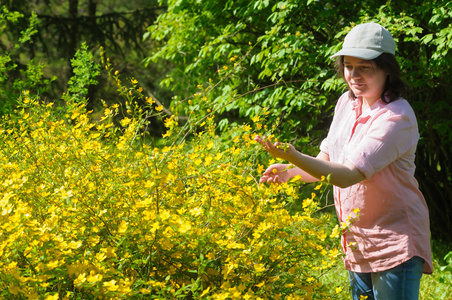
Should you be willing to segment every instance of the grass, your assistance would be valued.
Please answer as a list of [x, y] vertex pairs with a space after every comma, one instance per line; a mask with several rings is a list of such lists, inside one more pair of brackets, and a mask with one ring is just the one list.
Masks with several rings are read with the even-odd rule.
[[[450, 260], [446, 261], [444, 258], [448, 253], [452, 252], [452, 243], [447, 243], [435, 241], [432, 242], [433, 262], [434, 271], [432, 275], [424, 275], [421, 280], [420, 297], [421, 300], [452, 300], [452, 265]], [[444, 267], [448, 265], [447, 269], [441, 271], [441, 267]]]
[[[452, 252], [452, 244], [444, 243], [434, 241], [432, 242], [433, 256], [433, 262], [434, 272], [430, 275], [423, 275], [421, 280], [420, 295], [420, 300], [452, 300], [452, 266], [449, 261], [449, 267], [445, 270], [441, 270], [441, 267], [446, 266], [448, 262], [443, 259], [450, 252]], [[336, 299], [341, 300], [347, 300], [351, 299], [349, 288], [348, 274], [341, 263], [328, 273], [323, 276], [322, 282], [331, 284], [332, 282], [336, 286], [343, 286], [343, 291], [338, 294]]]

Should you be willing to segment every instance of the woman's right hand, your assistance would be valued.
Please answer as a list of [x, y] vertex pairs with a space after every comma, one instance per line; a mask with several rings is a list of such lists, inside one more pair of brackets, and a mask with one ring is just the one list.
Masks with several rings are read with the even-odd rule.
[[290, 170], [293, 166], [290, 164], [273, 164], [268, 167], [264, 172], [259, 182], [261, 183], [268, 182], [277, 183], [281, 183], [289, 181], [292, 177]]

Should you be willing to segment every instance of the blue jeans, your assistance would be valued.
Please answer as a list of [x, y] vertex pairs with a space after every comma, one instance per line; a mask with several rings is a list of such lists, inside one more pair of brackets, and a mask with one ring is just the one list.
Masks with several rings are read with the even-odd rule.
[[[371, 273], [360, 273], [349, 271], [349, 276], [353, 300], [358, 300], [362, 299], [371, 300], [415, 300], [419, 299], [420, 280], [422, 276], [422, 273], [424, 260], [419, 257], [414, 257], [406, 262], [386, 271]], [[360, 296], [367, 296], [367, 298], [360, 298]]]

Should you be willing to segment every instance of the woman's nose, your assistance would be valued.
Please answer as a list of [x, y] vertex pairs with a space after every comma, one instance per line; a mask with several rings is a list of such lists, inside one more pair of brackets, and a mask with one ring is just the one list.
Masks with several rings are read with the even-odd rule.
[[359, 69], [353, 68], [354, 69], [350, 70], [350, 73], [351, 77], [356, 78], [356, 77], [360, 77], [361, 76], [359, 71], [357, 70]]

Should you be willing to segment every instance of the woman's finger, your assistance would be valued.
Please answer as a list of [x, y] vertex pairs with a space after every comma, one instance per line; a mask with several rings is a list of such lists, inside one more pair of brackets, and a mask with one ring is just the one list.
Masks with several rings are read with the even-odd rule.
[[262, 145], [263, 145], [264, 141], [264, 139], [258, 135], [256, 135], [254, 139], [256, 141]]
[[268, 177], [270, 178], [266, 181], [268, 182], [277, 183], [279, 182], [279, 176], [278, 175], [274, 176], [272, 179], [272, 177]]

